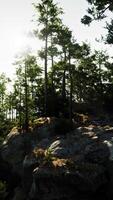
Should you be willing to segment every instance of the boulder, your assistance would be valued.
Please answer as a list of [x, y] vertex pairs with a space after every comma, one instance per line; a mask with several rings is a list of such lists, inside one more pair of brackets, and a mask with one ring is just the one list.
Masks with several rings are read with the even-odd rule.
[[91, 146], [91, 144], [87, 146], [86, 146], [84, 154], [85, 154], [85, 160], [92, 163], [97, 163], [103, 165], [107, 164], [109, 160], [110, 154], [109, 148], [108, 148], [106, 144], [102, 143], [95, 142], [95, 144], [94, 142]]
[[[14, 200], [19, 198], [18, 196], [24, 192], [26, 199], [45, 200], [55, 200], [70, 199], [72, 200], [76, 198], [78, 200], [84, 199], [88, 200], [93, 198], [95, 194], [97, 194], [100, 189], [109, 186], [111, 194], [111, 200], [113, 196], [112, 192], [113, 180], [113, 127], [92, 125], [78, 127], [73, 130], [68, 120], [63, 119], [51, 118], [44, 118], [44, 120], [39, 123], [38, 120], [36, 127], [34, 124], [34, 131], [30, 133], [19, 133], [15, 127], [6, 138], [2, 146], [1, 151], [1, 155], [2, 159], [10, 165], [13, 173], [21, 175], [21, 183], [22, 191], [16, 184], [17, 190], [15, 190]], [[79, 195], [83, 195], [83, 198]], [[105, 191], [103, 190], [103, 191], [105, 195]], [[91, 198], [88, 196], [91, 195]]]
[[81, 193], [86, 195], [88, 200], [88, 195], [90, 194], [94, 194], [99, 188], [107, 182], [105, 174], [105, 169], [101, 166], [94, 164], [84, 163], [82, 163], [74, 168], [69, 168], [64, 166], [56, 168], [53, 168], [49, 166], [39, 166], [41, 167], [35, 169], [33, 173], [33, 181], [30, 193], [29, 194], [30, 198], [33, 199], [51, 200], [56, 199], [54, 200], [69, 199], [74, 199], [75, 197], [80, 198]]
[[44, 118], [40, 118], [40, 124], [38, 119], [37, 118], [38, 123], [34, 125], [33, 133], [34, 131], [35, 136], [38, 140], [39, 141], [40, 141], [45, 138], [48, 138], [53, 137], [57, 135], [63, 135], [71, 131], [73, 127], [72, 126], [72, 125], [69, 120], [61, 118], [57, 118], [53, 117], [50, 118], [48, 117]]
[[29, 192], [33, 179], [33, 172], [34, 168], [35, 168], [39, 165], [38, 160], [34, 154], [32, 153], [30, 154], [25, 156], [23, 163], [23, 170], [22, 183], [24, 190], [24, 191], [27, 196], [28, 191]]
[[22, 168], [23, 170], [22, 164], [25, 156], [28, 152], [30, 150], [31, 138], [29, 134], [24, 134], [17, 132], [10, 132], [7, 136], [4, 142], [3, 143], [1, 150], [1, 155], [3, 160], [8, 162], [12, 167], [14, 169], [12, 169], [13, 171], [18, 173], [18, 174], [22, 175]]
[[26, 196], [22, 188], [21, 187], [17, 187], [16, 189], [15, 187], [14, 196], [12, 200], [26, 200]]
[[76, 142], [75, 141], [70, 139], [70, 140], [66, 138], [65, 139], [61, 138], [57, 140], [52, 143], [49, 147], [50, 148], [48, 148], [53, 155], [54, 156], [62, 158], [65, 158], [76, 155], [76, 154], [80, 153], [82, 146], [78, 144], [80, 143]]

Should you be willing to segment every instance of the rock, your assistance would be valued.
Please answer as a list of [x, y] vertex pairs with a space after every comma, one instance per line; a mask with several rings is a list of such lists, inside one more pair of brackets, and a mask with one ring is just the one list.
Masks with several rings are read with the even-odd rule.
[[91, 144], [87, 146], [86, 145], [85, 153], [84, 151], [86, 161], [93, 163], [103, 164], [104, 165], [108, 162], [110, 154], [109, 149], [106, 144], [102, 143], [97, 143], [97, 142], [95, 143], [91, 145]]
[[33, 166], [38, 164], [38, 162], [35, 156], [33, 155], [35, 154], [28, 154], [30, 155], [26, 155], [23, 162], [23, 167], [26, 168]]
[[108, 183], [106, 190], [107, 190], [107, 198], [108, 200], [112, 200], [113, 198], [113, 161], [111, 161], [107, 163], [107, 168], [106, 172], [107, 170], [108, 180], [109, 180]]
[[44, 138], [46, 139], [42, 139], [35, 147], [40, 148], [45, 150], [48, 149], [48, 148], [55, 139], [56, 138]]
[[14, 196], [12, 200], [26, 200], [26, 196], [22, 188], [18, 187], [16, 189], [15, 187]]
[[[68, 120], [63, 119], [51, 118], [44, 118], [44, 121], [41, 117], [41, 122], [37, 122], [38, 125], [34, 126], [34, 132], [25, 134], [19, 133], [15, 127], [6, 138], [2, 146], [1, 151], [1, 155], [2, 159], [8, 163], [11, 167], [12, 172], [21, 176], [21, 185], [23, 190], [21, 191], [19, 185], [14, 186], [19, 188], [15, 191], [15, 195], [13, 200], [18, 200], [20, 194], [25, 198], [31, 200], [31, 199], [42, 200], [55, 200], [69, 199], [73, 200], [75, 199], [80, 200], [85, 198], [86, 200], [91, 199], [97, 194], [100, 189], [109, 185], [112, 199], [113, 173], [113, 127], [96, 125], [81, 126], [73, 130]], [[89, 198], [88, 194], [91, 194], [91, 198]], [[81, 198], [80, 194], [83, 195]], [[25, 194], [23, 196], [22, 192]]]
[[26, 155], [23, 162], [23, 169], [22, 184], [24, 189], [25, 195], [26, 193], [26, 196], [29, 191], [32, 183], [33, 178], [33, 174], [32, 176], [34, 168], [39, 165], [38, 161], [33, 153], [32, 154]]
[[88, 115], [77, 113], [75, 113], [74, 116], [74, 120], [77, 122], [82, 124], [87, 123], [90, 121], [90, 117]]
[[90, 144], [90, 145], [94, 143], [94, 141], [84, 135], [78, 134], [78, 132], [74, 131], [69, 134], [65, 135], [65, 137], [60, 136], [59, 138], [53, 141], [52, 142], [48, 148], [53, 155], [54, 156], [58, 157], [63, 158], [73, 157], [81, 154], [84, 155], [85, 148]]
[[50, 150], [53, 155], [54, 156], [62, 158], [66, 158], [67, 157], [72, 156], [80, 152], [81, 148], [82, 147], [78, 144], [80, 143], [74, 142], [74, 141], [70, 139], [70, 140], [66, 138], [66, 139], [61, 138], [61, 139], [55, 141], [50, 145], [48, 149]]
[[7, 181], [9, 180], [7, 179], [9, 179], [11, 175], [11, 172], [12, 168], [10, 164], [9, 166], [9, 163], [3, 160], [0, 154], [0, 180]]
[[109, 142], [109, 140], [104, 140], [104, 145], [106, 145], [109, 150], [109, 157], [108, 157], [110, 161], [113, 161], [113, 142], [112, 138]]
[[38, 195], [38, 199], [47, 200], [53, 200], [54, 198], [59, 200], [64, 199], [71, 199], [78, 196], [79, 197], [81, 193], [86, 193], [86, 194], [90, 193], [94, 193], [98, 190], [100, 186], [104, 185], [106, 183], [105, 170], [104, 168], [95, 164], [92, 164], [84, 163], [72, 169], [69, 169], [65, 167], [53, 168], [45, 166], [41, 167], [35, 169], [33, 175], [33, 182], [30, 194], [31, 199], [37, 199]]
[[22, 175], [22, 167], [23, 169], [22, 165], [24, 158], [28, 151], [29, 149], [30, 151], [30, 145], [31, 141], [30, 140], [31, 138], [29, 134], [24, 134], [17, 132], [11, 132], [7, 135], [6, 139], [3, 144], [1, 150], [1, 155], [4, 161], [6, 161], [13, 167], [13, 171], [18, 173], [18, 174]]
[[[39, 125], [34, 126], [34, 131], [35, 135], [38, 139], [38, 141], [40, 141], [45, 138], [53, 137], [57, 135], [62, 135], [67, 133], [71, 131], [72, 129], [72, 125], [69, 120], [61, 118], [48, 118], [47, 116], [46, 120], [44, 117], [45, 123], [41, 123], [39, 127]], [[42, 117], [41, 119], [43, 119]]]

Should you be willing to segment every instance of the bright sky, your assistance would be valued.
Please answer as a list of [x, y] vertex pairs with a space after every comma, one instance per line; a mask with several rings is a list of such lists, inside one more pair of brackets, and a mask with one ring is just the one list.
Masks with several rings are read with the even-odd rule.
[[[0, 0], [0, 72], [6, 72], [10, 78], [14, 72], [14, 67], [12, 64], [15, 60], [15, 56], [20, 52], [25, 51], [25, 50], [30, 48], [34, 51], [36, 52], [36, 50], [40, 48], [40, 43], [37, 38], [30, 37], [28, 33], [34, 29], [33, 16], [35, 14], [34, 9], [32, 5], [33, 0]], [[101, 34], [103, 34], [103, 30], [102, 28], [103, 24], [101, 22], [101, 27], [96, 21], [91, 27], [87, 27], [81, 24], [80, 21], [81, 17], [86, 13], [85, 10], [87, 9], [87, 5], [86, 0], [56, 0], [54, 1], [59, 2], [59, 7], [60, 5], [63, 9], [65, 14], [64, 13], [63, 20], [64, 24], [68, 25], [73, 32], [73, 34], [78, 41], [84, 41], [86, 40], [92, 44], [92, 46], [98, 48], [99, 44], [95, 43], [95, 38], [100, 38]], [[100, 47], [103, 48], [103, 46]]]

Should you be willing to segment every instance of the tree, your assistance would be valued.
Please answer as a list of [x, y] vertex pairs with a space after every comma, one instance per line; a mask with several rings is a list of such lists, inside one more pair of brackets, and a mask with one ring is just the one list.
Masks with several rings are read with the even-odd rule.
[[[17, 107], [16, 108], [19, 114], [19, 122], [20, 126], [22, 125], [21, 123], [23, 120], [23, 122], [24, 127], [27, 133], [28, 129], [29, 121], [31, 119], [32, 121], [32, 116], [33, 116], [35, 111], [34, 106], [35, 98], [37, 90], [36, 92], [36, 90], [38, 78], [41, 74], [42, 71], [38, 65], [35, 56], [29, 54], [22, 58], [21, 58], [15, 63], [17, 66], [16, 75], [17, 73], [17, 79], [14, 85], [14, 93], [16, 93], [15, 98], [16, 96], [16, 101]], [[17, 103], [18, 101], [18, 105]]]
[[48, 81], [48, 74], [47, 76], [48, 70], [48, 41], [50, 36], [52, 39], [53, 34], [56, 30], [60, 22], [60, 20], [58, 16], [62, 13], [62, 10], [59, 8], [58, 8], [57, 4], [55, 4], [54, 5], [53, 0], [41, 0], [40, 3], [36, 4], [34, 4], [35, 8], [39, 15], [38, 21], [41, 27], [40, 34], [40, 38], [45, 42], [44, 53], [44, 71], [45, 82], [44, 86], [45, 98], [45, 115], [47, 115], [47, 99]]
[[[87, 1], [89, 4], [89, 6], [87, 11], [88, 15], [85, 15], [81, 20], [81, 22], [85, 24], [86, 25], [91, 25], [89, 24], [95, 20], [101, 20], [106, 18], [109, 17], [109, 12], [108, 12], [109, 10], [112, 14], [113, 12], [113, 1], [109, 0], [87, 0]], [[106, 38], [106, 42], [109, 44], [113, 44], [113, 21], [111, 18], [111, 22], [107, 23], [106, 24], [106, 28], [108, 31], [107, 37]]]
[[82, 22], [85, 24], [89, 24], [94, 20], [101, 20], [107, 17], [107, 12], [108, 10], [112, 12], [113, 12], [113, 2], [110, 0], [87, 0], [87, 1], [89, 4], [88, 11], [87, 9], [88, 15], [86, 15], [82, 18]]
[[[113, 44], [113, 22], [112, 18], [110, 21], [109, 17], [109, 13], [113, 14], [113, 1], [109, 0], [87, 0], [87, 1], [89, 4], [88, 10], [87, 11], [88, 15], [86, 15], [81, 19], [82, 23], [86, 24], [87, 25], [91, 25], [89, 24], [95, 20], [101, 20], [107, 18], [108, 22], [106, 22], [106, 28], [108, 32], [106, 37], [105, 39], [103, 38], [105, 43], [112, 44]], [[107, 79], [108, 73], [110, 76], [110, 73], [108, 72], [104, 72], [104, 79]], [[108, 58], [107, 58], [104, 63], [104, 65], [105, 67], [108, 62]], [[100, 90], [102, 91], [102, 87], [105, 86], [105, 84], [103, 83], [100, 84], [101, 86]], [[110, 88], [112, 88], [111, 82], [110, 84]], [[104, 97], [102, 93], [100, 94], [102, 94], [101, 98], [101, 100], [103, 96]], [[107, 91], [103, 91], [105, 95], [106, 92]], [[108, 85], [106, 82], [106, 87]], [[105, 90], [108, 88], [104, 88]], [[110, 66], [109, 63], [108, 66]], [[111, 75], [112, 77], [112, 72]]]
[[11, 79], [7, 78], [5, 74], [3, 73], [1, 74], [0, 75], [0, 140], [2, 136], [3, 138], [8, 132], [10, 128], [10, 123], [9, 125], [10, 120], [8, 115], [7, 115], [9, 107], [7, 100], [8, 95], [7, 86], [9, 84], [10, 80]]
[[10, 81], [10, 79], [6, 77], [7, 76], [3, 73], [1, 74], [0, 75], [0, 109], [2, 114], [4, 115], [6, 111], [5, 104], [5, 98], [7, 90], [7, 85]]

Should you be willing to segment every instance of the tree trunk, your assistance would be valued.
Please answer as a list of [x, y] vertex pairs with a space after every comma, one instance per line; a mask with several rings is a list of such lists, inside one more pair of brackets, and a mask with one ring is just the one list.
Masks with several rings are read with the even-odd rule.
[[25, 131], [28, 132], [28, 91], [27, 78], [27, 67], [25, 63]]
[[12, 118], [11, 116], [13, 122], [14, 117], [13, 108], [12, 106], [12, 108], [11, 112]]
[[[51, 71], [52, 71], [51, 75], [52, 89], [52, 95], [54, 95], [54, 74], [53, 69], [54, 71], [53, 67], [54, 69], [54, 56], [52, 51], [51, 54], [52, 52], [51, 57]], [[53, 36], [51, 32], [51, 50], [53, 47]]]
[[48, 43], [48, 39], [47, 26], [47, 21], [46, 23], [46, 31], [45, 44], [45, 86], [44, 87], [45, 91], [43, 92], [45, 92], [44, 97], [45, 95], [45, 106], [44, 104], [45, 108], [44, 111], [45, 109], [45, 116], [47, 116], [47, 88], [48, 82], [47, 78], [48, 80], [47, 73], [47, 55]]
[[72, 101], [73, 87], [73, 83], [72, 72], [71, 65], [71, 61], [70, 52], [69, 55], [69, 68], [70, 66], [69, 70], [70, 82], [70, 93], [69, 106], [69, 117], [71, 124], [72, 122]]
[[[62, 83], [62, 98], [64, 102], [66, 99], [66, 67], [64, 65], [64, 69]], [[64, 62], [66, 66], [66, 53], [65, 51], [64, 58]]]
[[54, 71], [53, 73], [54, 60], [53, 56], [51, 57], [52, 65], [51, 63], [52, 67], [52, 72], [51, 76], [52, 88], [52, 95], [54, 95], [54, 88], [55, 90], [54, 85]]
[[22, 123], [21, 110], [21, 86], [19, 89], [19, 102], [20, 100], [19, 105], [20, 103], [19, 108], [19, 126], [21, 129]]

